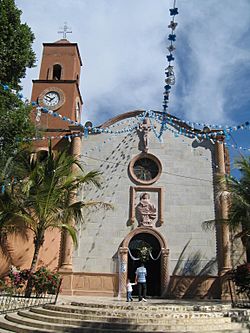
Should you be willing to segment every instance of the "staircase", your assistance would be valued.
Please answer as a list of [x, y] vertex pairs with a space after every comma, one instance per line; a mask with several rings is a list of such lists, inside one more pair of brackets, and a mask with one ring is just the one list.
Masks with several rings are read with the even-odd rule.
[[232, 311], [229, 305], [211, 304], [204, 305], [182, 304], [166, 303], [162, 300], [152, 302], [150, 299], [147, 303], [133, 302], [129, 303], [117, 301], [103, 301], [94, 303], [92, 298], [92, 302], [72, 302], [69, 304], [45, 305], [42, 307], [36, 307], [0, 316], [0, 332], [17, 332], [21, 333], [32, 332], [70, 332], [75, 333], [79, 332], [98, 333], [122, 333], [142, 332], [149, 333], [154, 332], [185, 333], [249, 333], [249, 329], [241, 323], [232, 321], [231, 315], [236, 319], [238, 318], [237, 311]]

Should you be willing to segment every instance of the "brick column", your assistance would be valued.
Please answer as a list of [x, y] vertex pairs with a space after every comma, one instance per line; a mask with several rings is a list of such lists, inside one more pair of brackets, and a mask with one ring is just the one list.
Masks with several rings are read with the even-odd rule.
[[128, 248], [126, 247], [120, 247], [119, 250], [119, 286], [118, 297], [121, 297], [126, 295], [126, 289], [128, 262]]
[[[73, 244], [72, 239], [68, 232], [64, 232], [62, 233], [61, 244], [61, 256], [60, 271], [72, 271], [72, 262]], [[82, 137], [78, 136], [72, 138], [71, 147], [71, 155], [72, 155], [78, 158], [80, 156], [81, 150], [81, 138]], [[76, 200], [76, 192], [72, 194], [71, 203], [74, 203]], [[78, 168], [75, 164], [72, 169], [72, 173], [73, 173], [77, 172]], [[69, 222], [73, 225], [74, 221]]]
[[[219, 276], [221, 277], [221, 298], [228, 298], [228, 292], [224, 277], [223, 276], [231, 267], [230, 234], [228, 225], [218, 222], [216, 228], [217, 231], [218, 261]], [[216, 151], [216, 163], [218, 168], [217, 171], [217, 176], [225, 176], [225, 163], [224, 144], [222, 138], [221, 141], [217, 141], [215, 145]], [[222, 194], [221, 195], [219, 204], [217, 206], [217, 218], [222, 219], [228, 219], [228, 205], [226, 193], [226, 185], [222, 184], [219, 190]]]
[[169, 257], [169, 249], [162, 248], [164, 249], [160, 250], [162, 251], [161, 256], [161, 297], [163, 297], [167, 294], [167, 290], [169, 282], [169, 267], [168, 263]]

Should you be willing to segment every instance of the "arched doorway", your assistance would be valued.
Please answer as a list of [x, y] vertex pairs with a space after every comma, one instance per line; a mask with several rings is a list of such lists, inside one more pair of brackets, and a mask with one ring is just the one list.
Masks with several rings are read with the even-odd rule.
[[[160, 244], [156, 237], [149, 233], [139, 233], [132, 238], [129, 243], [128, 248], [128, 270], [127, 275], [130, 280], [133, 281], [135, 280], [135, 272], [137, 268], [141, 265], [141, 260], [137, 260], [140, 258], [140, 248], [145, 247], [150, 248], [150, 254], [144, 264], [147, 270], [147, 296], [161, 296], [161, 249]], [[137, 289], [135, 285], [134, 289], [134, 293], [137, 294]]]
[[[137, 259], [136, 245], [144, 241], [150, 245], [152, 257], [157, 260], [150, 259], [145, 265], [147, 269], [148, 273], [147, 283], [148, 287], [148, 296], [164, 296], [167, 290], [169, 278], [168, 263], [169, 251], [164, 238], [156, 229], [148, 227], [137, 227], [136, 229], [129, 233], [122, 243], [119, 249], [119, 294], [125, 294], [126, 290], [126, 284], [127, 278], [130, 278], [133, 282], [135, 278], [135, 271], [139, 264], [139, 260], [134, 260], [133, 257]], [[137, 291], [135, 287], [135, 292]]]

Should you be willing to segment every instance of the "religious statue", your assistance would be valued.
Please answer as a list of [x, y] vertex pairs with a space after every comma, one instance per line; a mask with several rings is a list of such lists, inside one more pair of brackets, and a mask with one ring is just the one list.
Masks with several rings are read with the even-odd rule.
[[148, 145], [148, 135], [151, 128], [151, 126], [149, 118], [146, 117], [143, 121], [143, 123], [139, 125], [139, 131], [141, 131], [143, 135], [143, 146], [142, 151], [146, 153], [147, 153], [149, 148]]
[[140, 201], [136, 207], [136, 217], [140, 226], [151, 227], [153, 226], [153, 222], [156, 218], [156, 208], [154, 204], [150, 202], [150, 196], [147, 192], [140, 194]]

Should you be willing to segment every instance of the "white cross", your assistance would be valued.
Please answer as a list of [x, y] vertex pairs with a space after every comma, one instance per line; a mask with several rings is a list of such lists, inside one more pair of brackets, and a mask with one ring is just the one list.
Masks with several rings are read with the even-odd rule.
[[62, 33], [63, 35], [63, 39], [66, 39], [67, 37], [67, 33], [72, 33], [72, 31], [69, 31], [67, 30], [71, 28], [67, 26], [67, 22], [64, 22], [64, 26], [59, 29], [63, 29], [63, 31], [58, 31], [58, 33]]

